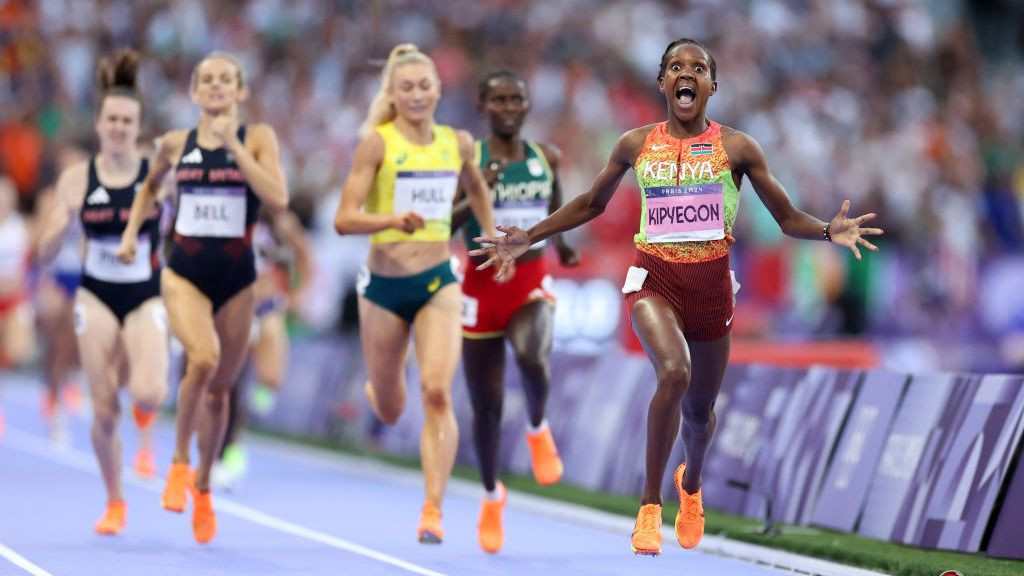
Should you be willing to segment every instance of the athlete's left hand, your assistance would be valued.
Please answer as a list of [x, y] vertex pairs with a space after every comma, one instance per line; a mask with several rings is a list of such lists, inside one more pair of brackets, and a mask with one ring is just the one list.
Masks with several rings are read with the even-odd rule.
[[858, 244], [872, 251], [877, 251], [877, 247], [862, 237], [866, 235], [883, 235], [883, 230], [879, 228], [861, 228], [862, 224], [877, 217], [875, 213], [866, 214], [851, 219], [847, 217], [851, 204], [850, 199], [845, 199], [837, 215], [831, 220], [829, 230], [832, 243], [850, 248], [857, 259], [862, 259]]
[[570, 246], [560, 235], [555, 242], [555, 246], [561, 265], [565, 267], [574, 267], [578, 265], [579, 261], [578, 255], [575, 249]]
[[211, 125], [211, 133], [220, 140], [223, 146], [229, 150], [233, 150], [240, 142], [237, 137], [238, 127], [238, 123], [237, 118], [232, 115], [224, 113], [217, 116], [213, 121]]

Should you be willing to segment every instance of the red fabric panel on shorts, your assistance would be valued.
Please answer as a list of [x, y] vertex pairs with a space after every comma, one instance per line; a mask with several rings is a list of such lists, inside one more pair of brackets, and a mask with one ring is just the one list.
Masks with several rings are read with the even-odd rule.
[[470, 334], [502, 333], [513, 315], [524, 305], [533, 300], [544, 299], [554, 303], [555, 296], [544, 287], [544, 280], [548, 275], [547, 264], [542, 256], [534, 260], [523, 263], [517, 262], [515, 274], [511, 280], [503, 284], [496, 283], [493, 279], [494, 269], [488, 269], [477, 271], [471, 261], [467, 267], [462, 286], [464, 302], [463, 331]]
[[640, 291], [624, 294], [627, 312], [631, 311], [634, 304], [645, 297], [657, 295], [667, 299], [682, 323], [684, 336], [691, 341], [712, 341], [722, 338], [730, 332], [733, 312], [731, 284], [728, 255], [712, 260], [698, 263], [679, 263], [667, 262], [637, 249], [634, 259], [634, 266], [646, 269], [648, 274]]

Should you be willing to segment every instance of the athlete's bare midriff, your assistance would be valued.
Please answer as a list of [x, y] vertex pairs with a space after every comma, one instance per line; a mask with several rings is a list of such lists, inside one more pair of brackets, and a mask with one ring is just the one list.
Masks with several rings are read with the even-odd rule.
[[371, 245], [367, 266], [372, 273], [379, 275], [392, 277], [414, 275], [435, 266], [439, 263], [450, 258], [451, 254], [448, 242], [401, 242]]

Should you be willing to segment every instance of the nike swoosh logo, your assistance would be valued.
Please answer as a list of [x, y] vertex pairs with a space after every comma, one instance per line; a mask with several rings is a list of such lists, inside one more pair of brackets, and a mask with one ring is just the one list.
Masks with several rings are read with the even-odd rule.
[[726, 320], [725, 325], [729, 327], [733, 319], [733, 315], [731, 315], [729, 319]]
[[441, 278], [438, 276], [433, 279], [427, 287], [428, 291], [431, 293], [435, 292], [439, 289], [441, 282]]
[[661, 145], [652, 145], [651, 148], [652, 151], [657, 151], [671, 146], [671, 144], [663, 144]]

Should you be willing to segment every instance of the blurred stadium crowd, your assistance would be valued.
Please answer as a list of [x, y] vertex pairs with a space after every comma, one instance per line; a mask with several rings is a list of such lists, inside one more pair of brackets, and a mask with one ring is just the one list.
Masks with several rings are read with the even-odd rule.
[[[564, 153], [562, 176], [567, 198], [584, 191], [624, 129], [664, 119], [664, 103], [655, 83], [661, 54], [668, 42], [683, 35], [704, 41], [717, 59], [719, 89], [710, 106], [713, 119], [752, 134], [765, 149], [771, 166], [800, 207], [827, 220], [848, 196], [856, 212], [876, 211], [887, 236], [862, 264], [826, 244], [784, 240], [748, 185], [742, 197], [733, 266], [743, 287], [736, 331], [754, 336], [924, 338], [949, 368], [1024, 367], [1024, 264], [1024, 35], [1021, 3], [924, 0], [443, 0], [237, 0], [222, 2], [191, 0], [0, 0], [0, 169], [16, 182], [24, 211], [30, 211], [37, 191], [55, 179], [62, 150], [93, 146], [94, 64], [99, 56], [125, 44], [144, 52], [145, 136], [194, 124], [196, 113], [188, 95], [189, 73], [202, 55], [214, 49], [231, 51], [244, 63], [251, 88], [247, 117], [271, 123], [280, 137], [295, 210], [312, 231], [320, 271], [298, 312], [314, 330], [343, 325], [343, 300], [366, 253], [365, 239], [337, 238], [330, 225], [368, 102], [377, 88], [380, 62], [397, 42], [415, 42], [437, 61], [445, 91], [436, 119], [485, 136], [487, 128], [475, 109], [476, 81], [492, 68], [515, 68], [529, 79], [534, 107], [523, 134], [558, 145]], [[566, 274], [622, 280], [639, 216], [636, 188], [629, 175], [607, 214], [570, 238], [581, 248], [584, 267]], [[943, 344], [970, 351], [971, 361], [945, 356]]]

